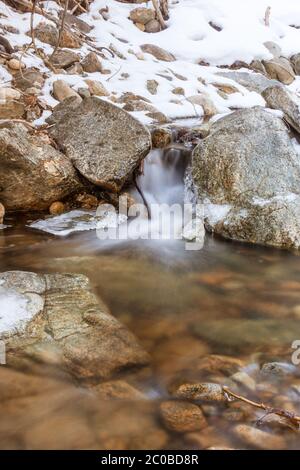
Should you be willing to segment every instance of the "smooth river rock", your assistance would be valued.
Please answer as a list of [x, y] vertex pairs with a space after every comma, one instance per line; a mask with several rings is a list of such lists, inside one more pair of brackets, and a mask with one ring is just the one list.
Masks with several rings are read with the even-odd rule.
[[81, 184], [71, 162], [66, 156], [38, 137], [33, 136], [22, 123], [12, 123], [1, 124], [0, 131], [0, 199], [8, 211], [40, 210], [47, 209], [51, 203], [67, 196], [81, 188]]
[[26, 314], [22, 314], [23, 322], [16, 323], [16, 327], [9, 330], [0, 329], [0, 339], [6, 342], [7, 364], [22, 369], [25, 364], [43, 363], [49, 366], [54, 365], [79, 379], [96, 381], [102, 379], [110, 378], [113, 374], [131, 367], [143, 366], [148, 363], [148, 356], [138, 343], [136, 339], [119, 321], [112, 317], [103, 303], [92, 291], [88, 278], [82, 275], [66, 274], [39, 274], [17, 271], [13, 271], [0, 274], [0, 288], [15, 298], [26, 310]]
[[71, 105], [67, 104], [66, 113], [61, 105], [57, 114], [55, 110], [49, 121], [56, 124], [50, 128], [50, 133], [60, 147], [71, 160], [79, 172], [92, 183], [110, 191], [118, 192], [130, 178], [143, 159], [148, 153], [151, 147], [151, 137], [149, 131], [139, 122], [125, 111], [105, 101], [95, 97], [84, 99], [77, 107], [77, 103]]

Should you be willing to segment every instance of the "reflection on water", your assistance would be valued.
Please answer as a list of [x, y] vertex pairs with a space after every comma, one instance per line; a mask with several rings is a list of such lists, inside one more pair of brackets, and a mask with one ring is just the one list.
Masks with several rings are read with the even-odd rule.
[[[292, 373], [281, 376], [267, 376], [260, 374], [259, 369], [263, 363], [278, 361], [291, 364], [292, 342], [300, 337], [300, 268], [298, 255], [291, 253], [223, 241], [207, 235], [203, 250], [190, 252], [185, 250], [184, 242], [129, 242], [102, 247], [94, 232], [76, 234], [63, 241], [51, 235], [25, 228], [26, 217], [6, 220], [14, 226], [0, 233], [1, 270], [20, 269], [41, 272], [76, 272], [88, 275], [96, 291], [108, 305], [113, 315], [125, 324], [138, 338], [151, 357], [150, 367], [137, 371], [130, 371], [114, 379], [120, 381], [91, 390], [76, 386], [65, 378], [55, 377], [37, 364], [34, 371], [18, 372], [18, 379], [0, 367], [1, 399], [0, 448], [105, 448], [109, 449], [162, 448], [254, 447], [240, 440], [234, 431], [235, 425], [243, 423], [253, 424], [261, 414], [251, 408], [237, 403], [232, 406], [207, 404], [202, 406], [208, 425], [201, 431], [178, 433], [168, 430], [162, 420], [159, 410], [161, 401], [167, 399], [178, 384], [203, 381], [237, 386], [230, 377], [236, 370], [236, 363], [245, 370], [255, 383], [255, 389], [247, 388], [245, 382], [239, 390], [242, 394], [300, 414], [300, 366], [294, 368]], [[186, 164], [181, 153], [168, 152], [162, 160], [154, 153], [140, 182], [148, 200], [182, 201], [183, 194], [182, 180]], [[299, 438], [296, 432], [275, 422], [266, 422], [261, 429], [282, 437], [287, 448], [299, 448]], [[226, 360], [219, 362], [214, 355], [231, 356]], [[124, 398], [120, 400], [105, 400], [115, 394]], [[16, 394], [16, 382], [24, 392]]]

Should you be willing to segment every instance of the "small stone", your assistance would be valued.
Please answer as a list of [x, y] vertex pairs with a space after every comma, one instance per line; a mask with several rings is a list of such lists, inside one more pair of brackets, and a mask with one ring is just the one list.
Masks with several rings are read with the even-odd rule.
[[1, 99], [0, 104], [0, 119], [22, 119], [24, 116], [25, 111], [25, 107], [23, 103], [19, 101], [13, 100], [7, 101], [3, 101], [3, 103]]
[[254, 71], [257, 72], [262, 73], [260, 74], [265, 74], [266, 72], [265, 68], [262, 62], [263, 61], [257, 60], [253, 60], [250, 64], [249, 68]]
[[[35, 38], [41, 41], [54, 47], [56, 46], [59, 38], [59, 32], [58, 28], [51, 24], [48, 24], [44, 22], [40, 22], [34, 30]], [[68, 30], [64, 29], [62, 34], [60, 40], [59, 46], [63, 48], [77, 48], [81, 47], [82, 43], [80, 39], [74, 34]], [[28, 35], [30, 36], [31, 34], [29, 31]]]
[[132, 10], [131, 9], [130, 15], [130, 19], [135, 23], [140, 23], [144, 25], [150, 21], [155, 19], [155, 11], [149, 8], [143, 7], [139, 7]]
[[174, 432], [182, 433], [199, 431], [206, 427], [207, 423], [203, 413], [201, 409], [196, 405], [188, 402], [182, 401], [166, 401], [160, 404], [160, 410], [163, 421], [167, 429]]
[[140, 30], [143, 32], [145, 31], [145, 25], [141, 23], [137, 22], [136, 24], [135, 22], [135, 26]]
[[0, 202], [0, 225], [3, 224], [5, 213], [5, 209], [4, 205]]
[[107, 90], [101, 82], [88, 79], [86, 79], [85, 82], [88, 86], [89, 91], [92, 96], [109, 96], [109, 92]]
[[23, 69], [25, 68], [25, 64], [18, 59], [13, 58], [8, 61], [8, 67], [12, 70], [16, 71], [20, 69], [20, 68]]
[[175, 56], [162, 48], [159, 47], [152, 44], [144, 44], [142, 45], [141, 46], [141, 50], [145, 53], [147, 53], [153, 56], [158, 60], [164, 61], [167, 62], [172, 62], [176, 60]]
[[53, 83], [53, 94], [54, 98], [61, 102], [61, 101], [72, 96], [79, 96], [70, 86], [68, 83], [62, 80], [58, 80]]
[[222, 388], [219, 384], [211, 383], [197, 383], [193, 384], [183, 384], [176, 390], [174, 394], [177, 398], [191, 400], [195, 401], [214, 402], [226, 402], [227, 400], [223, 392]]
[[210, 97], [203, 93], [204, 94], [195, 95], [188, 97], [187, 100], [194, 105], [197, 105], [202, 106], [204, 114], [204, 115], [209, 117], [213, 116], [218, 113], [218, 111]]
[[150, 21], [145, 25], [145, 32], [150, 33], [156, 33], [161, 31], [161, 26], [158, 20], [154, 19]]
[[76, 63], [74, 64], [66, 69], [66, 70], [69, 75], [74, 75], [72, 74], [79, 75], [80, 75], [84, 73], [83, 69], [80, 63]]
[[21, 97], [21, 93], [17, 90], [13, 88], [7, 87], [8, 88], [5, 87], [1, 88], [0, 89], [0, 100], [9, 101], [15, 100], [19, 100]]
[[56, 201], [51, 204], [49, 208], [49, 213], [52, 215], [59, 215], [65, 212], [66, 211], [64, 203], [63, 203], [60, 201]]
[[150, 94], [155, 95], [157, 94], [157, 89], [159, 85], [159, 84], [156, 80], [152, 79], [154, 80], [147, 80], [146, 87]]
[[[81, 19], [76, 16], [67, 12], [64, 14], [65, 18], [65, 23], [76, 28], [82, 32], [88, 34], [93, 28], [93, 26], [91, 26], [87, 23]], [[59, 10], [59, 17], [62, 18], [63, 12], [63, 10]]]
[[292, 67], [288, 59], [281, 57], [279, 58], [274, 58], [268, 61], [263, 61], [266, 70], [270, 78], [279, 80], [281, 82], [287, 85], [291, 84], [295, 79], [295, 75]]
[[25, 92], [27, 95], [31, 95], [38, 96], [40, 94], [41, 90], [35, 87], [30, 87], [26, 89]]
[[290, 59], [296, 75], [300, 75], [300, 53], [293, 55]]
[[89, 194], [83, 193], [85, 194], [79, 194], [76, 198], [76, 202], [79, 203], [82, 208], [87, 209], [94, 209], [98, 207], [99, 203], [99, 202], [96, 196]]
[[178, 95], [185, 95], [185, 91], [184, 88], [180, 87], [177, 87], [173, 89], [172, 92], [173, 94]]
[[65, 69], [71, 66], [75, 63], [80, 61], [80, 55], [73, 51], [68, 50], [64, 49], [58, 49], [51, 57], [51, 62], [54, 66], [56, 68], [60, 68]]
[[262, 364], [261, 373], [266, 376], [271, 376], [284, 377], [290, 375], [296, 375], [297, 371], [297, 369], [294, 365], [286, 363], [275, 362]]
[[156, 128], [151, 132], [152, 140], [152, 144], [153, 148], [164, 148], [168, 146], [171, 143], [172, 139], [172, 133], [169, 129], [163, 128]]
[[243, 442], [250, 447], [252, 447], [264, 450], [276, 450], [285, 449], [286, 445], [285, 440], [280, 436], [276, 436], [251, 426], [241, 424], [236, 426], [233, 430], [235, 436]]
[[91, 94], [88, 88], [80, 87], [77, 91], [80, 97], [84, 99], [85, 98], [87, 98], [91, 96]]
[[23, 91], [24, 91], [28, 88], [33, 86], [38, 88], [42, 88], [44, 84], [45, 80], [43, 74], [37, 70], [33, 68], [29, 68], [27, 69], [21, 73], [15, 75], [14, 78], [14, 86], [19, 89]]
[[103, 68], [98, 56], [95, 52], [89, 52], [85, 58], [81, 61], [81, 67], [82, 65], [84, 71], [88, 73], [101, 72], [102, 72]]
[[145, 115], [152, 119], [155, 123], [164, 124], [166, 124], [170, 122], [166, 115], [164, 113], [157, 111], [152, 111], [148, 113]]
[[244, 371], [240, 371], [231, 376], [231, 380], [232, 380], [238, 384], [243, 386], [248, 389], [254, 391], [256, 388], [256, 384], [255, 380], [251, 377], [245, 372]]

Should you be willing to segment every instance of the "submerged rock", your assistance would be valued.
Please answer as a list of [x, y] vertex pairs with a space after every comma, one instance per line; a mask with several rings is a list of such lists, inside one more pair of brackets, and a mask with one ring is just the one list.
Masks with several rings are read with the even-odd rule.
[[194, 404], [184, 401], [166, 401], [160, 404], [160, 409], [161, 415], [166, 428], [172, 431], [180, 433], [193, 432], [201, 430], [207, 426], [207, 423], [203, 413], [200, 407]]
[[75, 170], [67, 157], [39, 138], [31, 135], [23, 124], [17, 123], [7, 123], [0, 128], [0, 198], [8, 211], [15, 210], [40, 210], [47, 209], [51, 203], [65, 197], [79, 189], [81, 185]]
[[264, 449], [275, 450], [285, 449], [286, 443], [283, 437], [271, 434], [251, 426], [242, 424], [235, 426], [234, 431], [235, 437], [237, 437], [248, 446], [253, 447], [264, 450]]
[[[88, 279], [82, 275], [60, 274], [36, 274], [27, 272], [11, 271], [0, 275], [1, 288], [15, 296], [15, 304], [19, 310], [18, 316], [15, 320], [15, 327], [10, 320], [9, 328], [0, 328], [0, 338], [6, 342], [7, 364], [23, 368], [22, 364], [36, 361], [50, 365], [54, 363], [79, 379], [94, 379], [109, 378], [116, 372], [126, 368], [145, 365], [148, 361], [148, 355], [139, 345], [135, 337], [115, 319], [110, 315], [105, 305], [92, 292]], [[5, 315], [1, 322], [8, 321]]]
[[158, 60], [168, 62], [172, 62], [176, 60], [175, 56], [169, 52], [164, 49], [152, 44], [145, 44], [141, 45], [141, 50], [145, 53], [147, 53], [153, 56]]
[[261, 73], [256, 73], [233, 71], [227, 71], [225, 72], [218, 72], [217, 75], [234, 81], [248, 89], [249, 91], [253, 91], [258, 93], [262, 93], [266, 88], [280, 83], [276, 80], [272, 80], [268, 78]]
[[226, 238], [259, 244], [269, 245], [288, 249], [300, 247], [299, 210], [300, 194], [299, 190], [300, 164], [299, 158], [289, 136], [288, 131], [281, 119], [262, 108], [254, 108], [235, 112], [216, 122], [211, 128], [210, 134], [196, 148], [193, 154], [193, 177], [198, 193], [200, 203], [204, 204], [205, 222], [207, 229], [218, 233]]
[[59, 114], [54, 112], [51, 121], [56, 124], [49, 129], [52, 136], [70, 159], [81, 174], [91, 182], [99, 186], [117, 193], [131, 177], [134, 171], [149, 151], [151, 147], [151, 137], [149, 131], [139, 122], [123, 110], [107, 102], [94, 97], [85, 99], [77, 106], [72, 103], [72, 107], [68, 105], [65, 114], [62, 107]]

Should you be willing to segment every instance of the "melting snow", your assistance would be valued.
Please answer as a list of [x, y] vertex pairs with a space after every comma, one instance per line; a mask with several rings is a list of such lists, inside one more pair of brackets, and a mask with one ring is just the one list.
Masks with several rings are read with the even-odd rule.
[[0, 285], [0, 334], [6, 333], [13, 330], [18, 331], [22, 330], [26, 324], [32, 317], [32, 313], [28, 307], [28, 300], [26, 296], [19, 293], [12, 289], [7, 289], [2, 285]]

